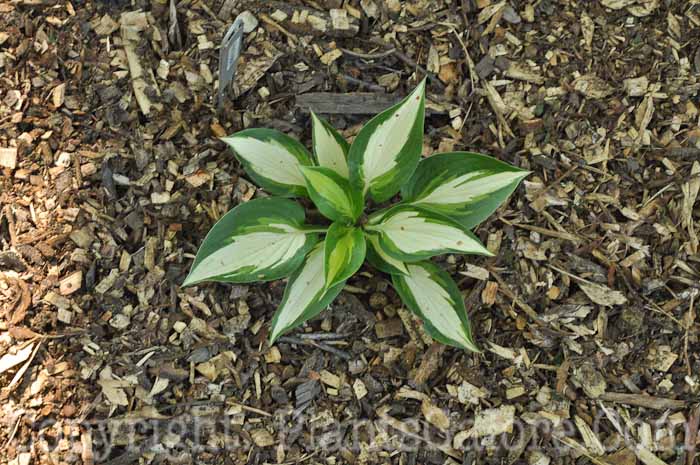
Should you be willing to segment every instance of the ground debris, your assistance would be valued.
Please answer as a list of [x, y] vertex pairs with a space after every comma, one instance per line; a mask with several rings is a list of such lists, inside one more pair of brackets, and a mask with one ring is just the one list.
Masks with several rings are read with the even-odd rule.
[[[525, 463], [547, 465], [569, 461], [603, 463], [690, 463], [697, 437], [700, 352], [698, 326], [700, 139], [699, 120], [700, 10], [695, 1], [615, 0], [580, 2], [473, 0], [461, 2], [377, 0], [282, 2], [214, 0], [205, 2], [79, 2], [0, 2], [0, 380], [0, 441], [5, 447], [0, 463], [151, 463], [166, 453], [179, 463], [308, 463]], [[309, 109], [323, 115], [350, 141], [370, 116], [399, 101], [425, 76], [428, 84], [423, 156], [449, 151], [483, 152], [532, 172], [501, 209], [473, 230], [495, 257], [451, 256], [433, 259], [452, 276], [462, 292], [480, 355], [434, 342], [419, 319], [400, 303], [388, 277], [368, 266], [349, 281], [331, 309], [269, 345], [269, 322], [284, 292], [285, 282], [180, 286], [207, 231], [229, 208], [268, 193], [256, 187], [220, 138], [248, 127], [269, 127], [311, 143]], [[234, 81], [220, 112], [217, 107], [219, 45], [228, 26], [240, 15], [246, 30]], [[331, 454], [319, 455], [320, 438], [331, 441], [335, 430], [358, 441]], [[106, 456], [100, 448], [104, 424], [119, 442]], [[207, 429], [198, 445], [194, 428], [212, 420], [227, 427]], [[136, 447], [125, 451], [134, 420], [139, 421]], [[545, 422], [553, 434], [536, 434]], [[501, 450], [521, 441], [529, 447]]]

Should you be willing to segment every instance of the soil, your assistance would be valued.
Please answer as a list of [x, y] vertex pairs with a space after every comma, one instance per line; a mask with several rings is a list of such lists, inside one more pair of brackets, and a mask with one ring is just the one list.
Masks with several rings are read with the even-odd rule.
[[[696, 464], [700, 413], [700, 331], [696, 316], [700, 292], [699, 222], [700, 158], [700, 2], [669, 0], [515, 1], [475, 0], [346, 0], [272, 2], [253, 0], [111, 1], [5, 0], [0, 7], [0, 463], [100, 463], [515, 464]], [[496, 254], [495, 258], [448, 256], [435, 260], [459, 282], [482, 354], [434, 344], [400, 302], [386, 275], [366, 266], [327, 311], [270, 348], [267, 339], [271, 317], [282, 296], [284, 281], [246, 285], [209, 284], [180, 289], [197, 247], [215, 220], [235, 205], [260, 194], [219, 138], [247, 127], [272, 127], [310, 144], [309, 107], [321, 112], [350, 140], [372, 114], [399, 99], [428, 75], [425, 155], [458, 149], [488, 154], [532, 172], [506, 204], [474, 231]], [[244, 43], [233, 86], [217, 110], [218, 47], [229, 25], [240, 15], [245, 19]]]

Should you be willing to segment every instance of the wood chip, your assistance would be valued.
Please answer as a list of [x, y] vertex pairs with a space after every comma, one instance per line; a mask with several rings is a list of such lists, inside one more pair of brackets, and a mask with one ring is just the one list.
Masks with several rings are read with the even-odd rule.
[[574, 89], [587, 97], [594, 99], [602, 99], [608, 96], [614, 92], [614, 88], [605, 81], [593, 74], [586, 74], [574, 80], [573, 85]]
[[366, 387], [364, 383], [360, 379], [356, 379], [354, 383], [353, 384], [353, 390], [357, 399], [360, 400], [366, 396], [368, 392]]
[[273, 446], [276, 442], [273, 436], [266, 429], [260, 428], [254, 430], [250, 433], [252, 438], [255, 445], [262, 448], [267, 447]]
[[379, 321], [375, 324], [375, 331], [378, 338], [382, 339], [399, 336], [403, 334], [403, 324], [401, 318], [394, 318], [390, 319]]
[[496, 302], [496, 298], [498, 291], [498, 282], [488, 281], [485, 286], [482, 292], [481, 297], [482, 303], [487, 306], [492, 306]]
[[60, 281], [59, 286], [59, 292], [63, 295], [69, 295], [75, 292], [81, 288], [83, 275], [82, 271], [79, 270], [72, 273]]
[[450, 420], [443, 410], [433, 404], [427, 398], [421, 402], [421, 411], [427, 422], [431, 424], [442, 431], [447, 431], [450, 426]]
[[65, 95], [66, 85], [65, 83], [61, 83], [54, 88], [52, 92], [52, 101], [54, 108], [58, 108], [62, 106], [65, 100]]
[[497, 435], [503, 433], [511, 433], [513, 429], [513, 425], [515, 416], [515, 407], [511, 405], [502, 405], [501, 407], [483, 410], [477, 414], [474, 420], [474, 425], [471, 431], [471, 435], [479, 437]]
[[578, 282], [578, 285], [585, 294], [596, 304], [605, 306], [622, 305], [627, 303], [627, 298], [619, 291], [613, 290], [604, 285], [593, 283]]
[[322, 383], [332, 387], [339, 390], [341, 384], [340, 379], [338, 376], [326, 370], [322, 370], [319, 374], [320, 374], [320, 378]]
[[17, 165], [17, 157], [18, 151], [16, 147], [10, 147], [6, 148], [0, 148], [0, 166], [7, 168], [11, 170], [15, 169]]
[[14, 353], [7, 353], [0, 358], [0, 374], [26, 361], [30, 356], [34, 347], [34, 344], [30, 344]]

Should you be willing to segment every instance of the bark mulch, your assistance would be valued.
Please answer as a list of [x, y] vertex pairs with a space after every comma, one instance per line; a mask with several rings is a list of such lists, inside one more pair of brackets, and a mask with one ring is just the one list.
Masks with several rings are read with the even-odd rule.
[[[699, 207], [700, 174], [700, 3], [695, 0], [594, 0], [585, 2], [542, 0], [343, 0], [278, 2], [257, 0], [108, 1], [11, 0], [0, 7], [0, 463], [357, 464], [697, 464], [700, 376], [697, 310], [700, 299]], [[179, 287], [205, 233], [222, 214], [259, 193], [218, 137], [252, 126], [274, 127], [310, 143], [309, 107], [323, 114], [350, 139], [370, 116], [400, 98], [428, 75], [425, 154], [464, 149], [488, 154], [533, 172], [503, 208], [475, 230], [496, 257], [444, 257], [436, 262], [451, 273], [464, 293], [481, 355], [434, 344], [400, 302], [385, 276], [366, 266], [328, 311], [271, 347], [267, 343], [270, 320], [285, 283]], [[238, 15], [245, 19], [244, 45], [234, 85], [217, 113], [218, 43]]]

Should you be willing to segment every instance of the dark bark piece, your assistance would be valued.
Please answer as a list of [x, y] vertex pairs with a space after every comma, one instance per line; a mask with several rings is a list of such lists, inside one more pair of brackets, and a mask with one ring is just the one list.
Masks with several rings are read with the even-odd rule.
[[303, 409], [306, 407], [317, 397], [321, 390], [320, 385], [317, 380], [310, 380], [303, 383], [298, 386], [295, 391], [295, 395], [296, 401], [295, 405], [297, 409]]
[[445, 349], [445, 345], [435, 342], [434, 342], [426, 352], [422, 360], [420, 365], [413, 376], [413, 382], [418, 386], [426, 384], [439, 368], [441, 363], [441, 357]]
[[403, 97], [391, 94], [356, 92], [348, 93], [310, 92], [298, 96], [296, 100], [296, 106], [307, 112], [312, 109], [315, 113], [326, 114], [352, 114], [365, 115], [378, 113], [399, 102]]

